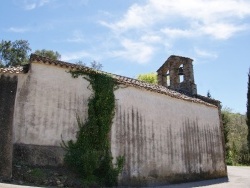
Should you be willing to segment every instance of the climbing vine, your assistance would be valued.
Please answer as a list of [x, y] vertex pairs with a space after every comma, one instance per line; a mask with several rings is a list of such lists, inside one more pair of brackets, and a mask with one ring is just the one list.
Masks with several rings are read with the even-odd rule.
[[79, 128], [76, 141], [63, 142], [63, 145], [67, 152], [64, 159], [66, 164], [75, 170], [80, 176], [84, 186], [96, 185], [103, 186], [117, 186], [118, 176], [122, 169], [124, 161], [124, 157], [117, 157], [115, 167], [112, 163], [111, 147], [110, 142], [109, 135], [112, 123], [112, 120], [114, 116], [115, 102], [114, 90], [115, 84], [114, 80], [108, 75], [95, 72], [91, 72], [87, 73], [88, 77], [84, 77], [86, 72], [80, 71], [71, 71], [72, 77], [76, 78], [81, 75], [89, 81], [92, 87], [93, 93], [88, 102], [88, 119], [82, 122], [78, 114], [77, 121]]

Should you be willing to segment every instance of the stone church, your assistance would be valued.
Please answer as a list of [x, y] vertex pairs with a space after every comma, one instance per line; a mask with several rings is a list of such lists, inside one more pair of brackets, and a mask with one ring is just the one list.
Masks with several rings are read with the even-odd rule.
[[[184, 57], [171, 55], [157, 71], [158, 77], [158, 85], [151, 84], [131, 78], [99, 71], [100, 74], [109, 74], [119, 84], [119, 88], [114, 91], [116, 102], [115, 114], [110, 134], [111, 151], [113, 157], [124, 156], [125, 160], [124, 168], [119, 178], [119, 185], [130, 186], [142, 186], [161, 185], [176, 182], [216, 178], [227, 176], [225, 160], [223, 130], [220, 109], [220, 102], [197, 94], [197, 89], [194, 78], [192, 59]], [[81, 119], [87, 119], [88, 100], [92, 93], [89, 87], [89, 81], [80, 77], [74, 79], [68, 72], [72, 70], [88, 71], [90, 68], [31, 54], [30, 63], [22, 67], [0, 68], [0, 177], [11, 177], [13, 159], [21, 160], [31, 165], [50, 166], [59, 166], [63, 164], [63, 156], [65, 152], [60, 145], [63, 140], [75, 140], [78, 127], [76, 120], [76, 113], [81, 115]]]

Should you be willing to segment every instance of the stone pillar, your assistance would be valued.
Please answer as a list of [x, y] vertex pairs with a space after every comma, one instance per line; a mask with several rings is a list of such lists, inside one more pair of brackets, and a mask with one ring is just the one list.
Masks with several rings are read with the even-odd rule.
[[15, 101], [17, 86], [17, 77], [15, 76], [7, 76], [1, 75], [0, 78], [0, 179], [10, 179], [12, 175], [12, 158], [13, 146], [12, 139], [13, 121], [14, 109]]

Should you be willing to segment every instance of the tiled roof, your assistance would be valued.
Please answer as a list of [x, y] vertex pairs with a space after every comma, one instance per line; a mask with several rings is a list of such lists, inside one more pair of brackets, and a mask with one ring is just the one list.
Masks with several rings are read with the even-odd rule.
[[[185, 95], [160, 85], [151, 84], [146, 82], [131, 78], [114, 74], [109, 73], [102, 71], [98, 71], [88, 67], [80, 65], [70, 63], [57, 60], [53, 60], [49, 58], [41, 56], [39, 56], [35, 54], [31, 54], [30, 59], [30, 63], [35, 62], [40, 63], [49, 64], [66, 68], [72, 70], [82, 70], [88, 72], [97, 72], [101, 74], [107, 74], [114, 78], [118, 83], [139, 88], [145, 89], [150, 91], [167, 95], [171, 97], [175, 98], [196, 103], [204, 104], [208, 106], [211, 106], [216, 107], [216, 106], [210, 103], [204, 101], [197, 98], [191, 97]], [[203, 97], [206, 98], [208, 97]]]
[[24, 66], [19, 66], [17, 67], [12, 67], [4, 68], [0, 68], [0, 73], [4, 73], [17, 74], [23, 73], [24, 68], [22, 67]]

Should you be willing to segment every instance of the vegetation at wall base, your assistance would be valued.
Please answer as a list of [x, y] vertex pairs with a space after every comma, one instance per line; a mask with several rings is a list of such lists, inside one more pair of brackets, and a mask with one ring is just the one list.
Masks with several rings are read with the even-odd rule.
[[[114, 166], [112, 160], [110, 140], [109, 135], [114, 115], [115, 103], [114, 89], [115, 83], [113, 79], [109, 76], [101, 73], [92, 72], [88, 74], [88, 79], [92, 87], [93, 93], [88, 102], [88, 119], [83, 122], [78, 115], [77, 117], [77, 121], [79, 128], [76, 141], [63, 142], [63, 146], [66, 150], [65, 163], [81, 176], [83, 186], [116, 186], [118, 181], [118, 176], [123, 167], [124, 157], [118, 157]], [[71, 73], [74, 78], [80, 76], [84, 77], [87, 73], [80, 71], [72, 71]]]

